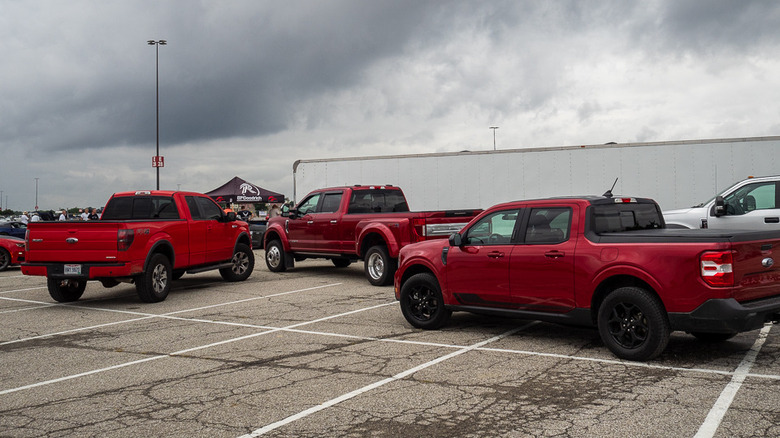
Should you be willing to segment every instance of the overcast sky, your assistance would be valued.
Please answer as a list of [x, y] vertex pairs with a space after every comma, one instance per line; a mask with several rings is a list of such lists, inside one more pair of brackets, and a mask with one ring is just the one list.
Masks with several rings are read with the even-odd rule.
[[155, 150], [155, 49], [146, 40], [165, 39], [169, 45], [159, 47], [160, 147], [166, 165], [161, 171], [161, 188], [207, 192], [238, 176], [268, 189], [292, 196], [292, 162], [302, 159], [493, 149], [493, 125], [498, 149], [780, 135], [780, 1], [613, 0], [529, 1], [284, 0], [78, 1], [0, 0], [0, 183], [4, 208], [32, 210], [35, 203], [35, 178], [39, 178], [38, 203], [42, 209], [102, 206], [113, 192], [155, 188], [156, 175], [151, 163]]

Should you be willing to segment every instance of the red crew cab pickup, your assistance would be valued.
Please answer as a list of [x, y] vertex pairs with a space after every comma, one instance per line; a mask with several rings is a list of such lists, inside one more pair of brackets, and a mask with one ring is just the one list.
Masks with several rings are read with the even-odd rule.
[[79, 222], [30, 222], [26, 235], [27, 255], [21, 271], [27, 275], [47, 276], [48, 291], [54, 300], [61, 302], [76, 301], [82, 296], [88, 280], [98, 280], [106, 287], [113, 287], [122, 282], [135, 283], [139, 298], [146, 302], [159, 302], [167, 297], [172, 281], [187, 273], [196, 273], [217, 268], [226, 281], [243, 281], [251, 275], [254, 265], [248, 224], [236, 220], [235, 213], [226, 213], [207, 195], [190, 192], [154, 191], [115, 193], [108, 201], [100, 220]]
[[686, 331], [703, 340], [716, 341], [728, 339], [740, 332], [753, 330], [780, 319], [780, 266], [774, 262], [780, 249], [780, 231], [667, 230], [657, 204], [650, 199], [604, 196], [599, 197], [565, 198], [510, 202], [491, 207], [446, 241], [423, 242], [402, 248], [395, 278], [395, 292], [405, 319], [415, 327], [433, 329], [444, 325], [454, 310], [578, 325], [596, 326], [605, 345], [618, 357], [631, 360], [650, 360], [664, 351], [672, 331]]
[[366, 277], [371, 284], [379, 286], [392, 283], [399, 250], [407, 244], [434, 238], [445, 238], [462, 227], [482, 210], [468, 210], [421, 212], [410, 212], [402, 190], [395, 186], [358, 186], [327, 188], [314, 191], [308, 195], [293, 209], [281, 216], [270, 219], [264, 237], [267, 267], [274, 272], [280, 272], [307, 258], [330, 258], [336, 267], [346, 267], [353, 261], [363, 258]]

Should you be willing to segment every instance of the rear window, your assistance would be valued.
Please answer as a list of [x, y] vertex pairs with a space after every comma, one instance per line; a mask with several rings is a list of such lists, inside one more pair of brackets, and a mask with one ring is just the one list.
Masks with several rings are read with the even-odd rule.
[[105, 208], [101, 220], [130, 220], [134, 219], [139, 220], [164, 219], [179, 219], [179, 215], [174, 200], [170, 197], [155, 196], [139, 197], [115, 197], [111, 199]]
[[370, 213], [401, 212], [408, 212], [409, 208], [402, 192], [398, 190], [375, 189], [373, 190], [354, 190], [351, 195], [348, 212], [349, 214]]
[[661, 228], [663, 223], [660, 212], [655, 204], [623, 203], [622, 204], [592, 205], [592, 217], [593, 231], [597, 233], [604, 233]]

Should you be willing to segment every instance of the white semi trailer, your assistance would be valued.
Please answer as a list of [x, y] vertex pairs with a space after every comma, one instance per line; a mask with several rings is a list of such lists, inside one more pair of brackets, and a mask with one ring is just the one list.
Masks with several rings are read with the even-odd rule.
[[499, 202], [555, 196], [603, 194], [617, 180], [613, 193], [654, 198], [664, 210], [688, 207], [710, 198], [735, 182], [749, 177], [780, 174], [780, 136], [764, 137], [572, 146], [542, 148], [478, 151], [303, 160], [296, 161], [293, 166], [294, 194], [296, 201], [316, 188], [358, 184], [390, 184], [402, 187], [413, 211], [488, 207]]

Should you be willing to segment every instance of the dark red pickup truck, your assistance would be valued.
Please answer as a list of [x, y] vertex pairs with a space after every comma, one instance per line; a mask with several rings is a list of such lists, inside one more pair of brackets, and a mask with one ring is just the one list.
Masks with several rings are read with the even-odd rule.
[[396, 267], [399, 249], [408, 244], [434, 238], [445, 238], [460, 229], [482, 210], [466, 210], [419, 212], [410, 212], [403, 193], [399, 187], [386, 186], [358, 186], [327, 188], [314, 191], [305, 197], [298, 205], [283, 216], [270, 219], [264, 237], [267, 267], [274, 272], [280, 272], [307, 258], [322, 258], [331, 259], [336, 267], [345, 267], [355, 260], [364, 259], [365, 275], [372, 285], [391, 285]]
[[415, 327], [433, 329], [446, 324], [453, 310], [597, 327], [604, 344], [618, 357], [633, 360], [650, 360], [664, 351], [673, 330], [688, 332], [703, 340], [722, 341], [780, 319], [780, 266], [774, 263], [780, 244], [780, 231], [743, 231], [666, 229], [658, 204], [649, 199], [616, 197], [611, 196], [549, 199], [511, 202], [491, 207], [447, 241], [422, 242], [401, 249], [394, 289], [404, 317]]
[[108, 201], [100, 220], [79, 222], [33, 222], [29, 224], [26, 238], [27, 252], [22, 272], [27, 275], [47, 276], [49, 294], [58, 302], [78, 301], [84, 291], [88, 280], [98, 280], [106, 287], [113, 287], [122, 282], [135, 283], [140, 300], [147, 302], [162, 301], [167, 297], [172, 281], [187, 273], [194, 273], [217, 269], [226, 281], [243, 281], [252, 274], [254, 263], [248, 224], [236, 220], [235, 213], [226, 213], [208, 196], [193, 192], [139, 191], [114, 194]]

